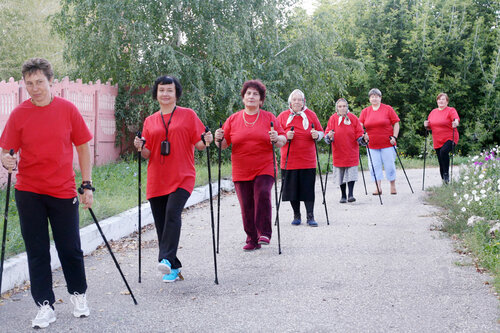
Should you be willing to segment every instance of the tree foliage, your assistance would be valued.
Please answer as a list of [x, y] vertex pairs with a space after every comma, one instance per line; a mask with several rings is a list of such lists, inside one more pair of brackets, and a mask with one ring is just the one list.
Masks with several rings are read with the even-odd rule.
[[212, 128], [242, 107], [239, 92], [244, 81], [255, 78], [261, 79], [268, 88], [265, 108], [277, 114], [288, 107], [286, 101], [289, 93], [297, 87], [315, 93], [314, 104], [332, 104], [322, 96], [323, 92], [342, 89], [345, 85], [341, 77], [347, 77], [353, 63], [338, 57], [330, 57], [328, 46], [321, 52], [309, 52], [327, 40], [302, 20], [294, 19], [301, 26], [298, 30], [290, 28], [292, 16], [306, 17], [304, 10], [293, 11], [292, 7], [297, 0], [265, 0], [249, 1], [197, 0], [183, 1], [161, 0], [122, 0], [117, 10], [115, 0], [62, 0], [62, 11], [52, 18], [54, 27], [66, 40], [66, 59], [77, 66], [76, 74], [84, 80], [106, 79], [111, 78], [122, 87], [117, 110], [118, 122], [124, 121], [130, 127], [139, 126], [143, 118], [157, 109], [156, 103], [143, 93], [160, 74], [172, 74], [180, 79], [185, 92], [179, 104], [190, 107], [197, 111], [201, 119]]
[[66, 74], [69, 69], [67, 65], [63, 63], [63, 43], [59, 36], [51, 32], [51, 27], [46, 18], [59, 10], [58, 0], [2, 0], [0, 3], [0, 80], [8, 80], [11, 76], [17, 80], [21, 78], [21, 65], [28, 59], [34, 57], [42, 57], [47, 59], [52, 63], [56, 76], [60, 77]]
[[202, 120], [212, 128], [242, 107], [239, 92], [243, 81], [254, 78], [260, 78], [268, 87], [265, 109], [278, 113], [287, 108], [286, 98], [293, 89], [300, 88], [305, 92], [308, 106], [316, 112], [323, 124], [334, 111], [334, 101], [341, 96], [346, 98], [357, 115], [368, 103], [367, 91], [375, 86], [383, 91], [383, 102], [393, 106], [402, 120], [400, 147], [411, 155], [418, 155], [423, 147], [423, 121], [435, 104], [437, 93], [444, 91], [450, 95], [450, 105], [456, 107], [461, 117], [461, 150], [466, 153], [499, 140], [498, 108], [500, 97], [498, 74], [500, 67], [500, 5], [496, 0], [319, 0], [319, 7], [311, 17], [302, 9], [292, 9], [297, 0], [255, 0], [251, 1], [207, 0], [61, 0], [61, 11], [52, 17], [53, 26], [66, 41], [65, 57], [75, 68], [75, 74], [84, 80], [111, 79], [121, 86], [116, 108], [117, 122], [132, 131], [140, 128], [143, 118], [159, 108], [149, 96], [148, 88], [161, 73], [179, 76], [185, 92], [179, 104], [195, 109]]
[[381, 88], [383, 95], [383, 102], [392, 105], [400, 116], [402, 128], [400, 144], [407, 153], [413, 155], [418, 154], [422, 146], [424, 131], [422, 124], [431, 110], [437, 106], [435, 100], [438, 93], [447, 92], [450, 97], [450, 105], [457, 109], [462, 120], [460, 130], [462, 134], [461, 149], [465, 152], [499, 141], [500, 134], [499, 123], [500, 87], [498, 77], [500, 66], [500, 5], [499, 1], [477, 0], [344, 0], [340, 1], [322, 1], [314, 16], [319, 18], [326, 14], [333, 23], [328, 28], [339, 35], [342, 42], [338, 47], [338, 52], [346, 57], [355, 59], [363, 63], [364, 70], [353, 75], [347, 90], [348, 99], [353, 103], [354, 109], [358, 111], [367, 105], [367, 93], [371, 87]]

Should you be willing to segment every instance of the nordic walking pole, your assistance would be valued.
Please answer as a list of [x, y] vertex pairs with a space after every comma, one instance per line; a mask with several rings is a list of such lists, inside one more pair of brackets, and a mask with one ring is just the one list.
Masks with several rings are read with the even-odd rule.
[[[330, 159], [332, 152], [332, 145], [330, 142], [329, 147], [329, 151], [327, 161], [327, 165], [325, 179], [325, 184], [324, 189], [326, 195], [327, 186], [328, 176], [329, 171]], [[325, 200], [323, 203], [325, 204]], [[325, 198], [325, 196], [322, 197]]]
[[453, 180], [453, 161], [455, 145], [454, 139], [455, 135], [455, 128], [453, 126], [453, 122], [457, 119], [453, 119], [452, 124], [452, 131], [453, 129], [452, 137], [452, 149], [451, 164], [450, 181], [451, 184]]
[[[277, 205], [278, 211], [279, 209], [282, 198], [283, 187], [286, 179], [287, 177], [287, 165], [288, 159], [291, 143], [292, 141], [289, 139], [287, 139], [288, 143], [287, 153], [285, 163], [285, 169], [284, 167], [285, 172], [285, 176], [283, 177], [280, 189], [279, 199]], [[294, 130], [294, 126], [292, 126], [291, 129], [292, 133]], [[277, 219], [275, 222], [275, 225], [277, 225]]]
[[424, 157], [423, 170], [422, 187], [422, 191], [424, 191], [425, 185], [424, 187], [425, 179], [425, 170], [426, 164], [427, 146], [427, 140], [429, 131], [426, 129], [425, 139], [424, 150]]
[[376, 186], [379, 198], [381, 205], [383, 205], [381, 197], [381, 190], [380, 190], [376, 176], [374, 167], [373, 162], [371, 155], [370, 149], [368, 146], [368, 141], [367, 144], [367, 149], [372, 169], [374, 179], [375, 179]]
[[395, 145], [393, 145], [393, 147], [395, 151], [399, 161], [404, 173], [410, 188], [412, 193], [414, 193], [414, 192], [411, 185], [406, 173], [406, 172], [402, 163], [401, 159], [399, 155], [399, 153]]
[[[218, 152], [218, 188], [217, 209], [217, 248], [216, 252], [218, 255], [219, 251], [219, 241], [220, 221], [220, 206], [221, 186], [221, 145], [222, 139], [219, 143]], [[219, 124], [219, 128], [222, 128], [222, 123], [220, 120]]]
[[[213, 245], [214, 265], [215, 279], [214, 283], [218, 285], [217, 267], [216, 252], [215, 230], [214, 219], [213, 203], [212, 198], [212, 185], [211, 178], [210, 155], [210, 145], [206, 146], [207, 153], [208, 180], [209, 182], [209, 195], [211, 219], [212, 237]], [[208, 126], [206, 126], [205, 129], [205, 133], [201, 135], [201, 139], [205, 145], [206, 145], [204, 134], [210, 131]]]
[[[273, 159], [274, 173], [275, 191], [276, 211], [276, 223], [278, 235], [278, 253], [281, 254], [280, 234], [279, 215], [279, 205], [277, 187], [277, 183], [276, 174], [277, 176], [276, 167], [276, 162], [275, 143], [271, 141], [272, 145]], [[274, 125], [272, 121], [271, 120], [270, 127], [271, 125], [271, 130], [274, 130]]]
[[[138, 304], [128, 283], [123, 273], [117, 260], [114, 255], [110, 246], [103, 232], [93, 211], [91, 208], [88, 208], [89, 211], [99, 232], [100, 233], [111, 256], [124, 282], [132, 298], [135, 305], [139, 305]], [[79, 188], [78, 191], [81, 194], [85, 193], [84, 192], [83, 188]]]
[[[10, 196], [10, 188], [11, 184], [12, 168], [8, 168], [8, 178], [6, 190], [6, 200], [4, 218], [3, 230], [2, 243], [1, 253], [0, 272], [0, 296], [1, 294], [2, 278], [3, 274], [3, 270], [5, 255], [6, 238], [7, 230], [8, 212]], [[9, 153], [12, 157], [15, 151], [12, 149], [10, 149]]]
[[363, 167], [360, 151], [359, 152], [359, 156], [361, 171], [364, 185], [365, 191], [365, 195], [369, 194], [367, 193], [367, 189], [364, 175]]
[[[323, 197], [323, 204], [325, 208], [325, 212], [327, 221], [327, 225], [330, 225], [329, 220], [327, 207], [325, 197], [325, 188], [323, 187], [323, 183], [322, 179], [320, 163], [319, 158], [318, 150], [316, 140], [313, 139], [315, 146], [317, 160], [317, 164], [319, 173], [320, 180], [322, 193]], [[312, 129], [314, 129], [314, 123], [312, 123]]]
[[[142, 204], [141, 195], [141, 154], [142, 148], [144, 144], [144, 140], [142, 146], [138, 148], [138, 152], [137, 156], [138, 162], [138, 282], [141, 283], [141, 233], [142, 229], [141, 220], [141, 202]], [[142, 135], [141, 131], [138, 131], [136, 135], [141, 139], [142, 139]]]

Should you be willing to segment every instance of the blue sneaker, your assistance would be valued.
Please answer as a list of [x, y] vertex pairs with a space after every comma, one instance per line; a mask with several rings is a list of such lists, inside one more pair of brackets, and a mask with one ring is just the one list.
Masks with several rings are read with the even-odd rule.
[[301, 219], [299, 219], [295, 218], [291, 223], [293, 225], [300, 225], [301, 223]]
[[180, 279], [179, 274], [180, 276], [180, 269], [171, 269], [171, 270], [170, 274], [165, 274], [162, 279], [164, 283], [165, 282], [170, 283], [170, 282], [174, 282]]
[[163, 273], [163, 274], [167, 274], [167, 275], [171, 273], [171, 263], [166, 259], [162, 259], [158, 265], [157, 267], [159, 271]]

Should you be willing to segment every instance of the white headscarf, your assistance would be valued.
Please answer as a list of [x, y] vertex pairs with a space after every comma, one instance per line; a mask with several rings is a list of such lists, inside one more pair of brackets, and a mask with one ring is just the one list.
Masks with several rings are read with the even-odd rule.
[[[301, 116], [302, 118], [302, 122], [304, 130], [307, 130], [309, 126], [309, 121], [304, 111], [307, 109], [305, 101], [305, 97], [304, 93], [300, 90], [299, 89], [295, 89], [289, 96], [288, 100], [290, 111], [290, 113], [286, 123], [286, 125], [289, 125], [295, 116]], [[299, 112], [295, 113], [292, 108], [291, 101], [294, 94], [300, 94], [303, 100], [303, 106], [301, 110]]]
[[[343, 119], [345, 125], [350, 125], [351, 123], [351, 121], [348, 116], [349, 110], [347, 101], [343, 98], [341, 98], [337, 100], [335, 105], [336, 111], [339, 116], [338, 125], [340, 125]], [[337, 107], [339, 102], [345, 102], [347, 106], [347, 111], [345, 116], [341, 116], [338, 112], [338, 108]]]

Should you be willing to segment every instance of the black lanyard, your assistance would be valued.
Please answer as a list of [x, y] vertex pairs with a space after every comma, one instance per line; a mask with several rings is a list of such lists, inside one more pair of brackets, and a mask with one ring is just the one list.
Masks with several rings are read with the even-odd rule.
[[168, 141], [168, 131], [172, 118], [177, 107], [176, 105], [173, 110], [170, 118], [167, 124], [166, 125], [163, 116], [163, 115], [160, 110], [160, 116], [164, 125], [166, 132], [166, 136], [165, 141]]

